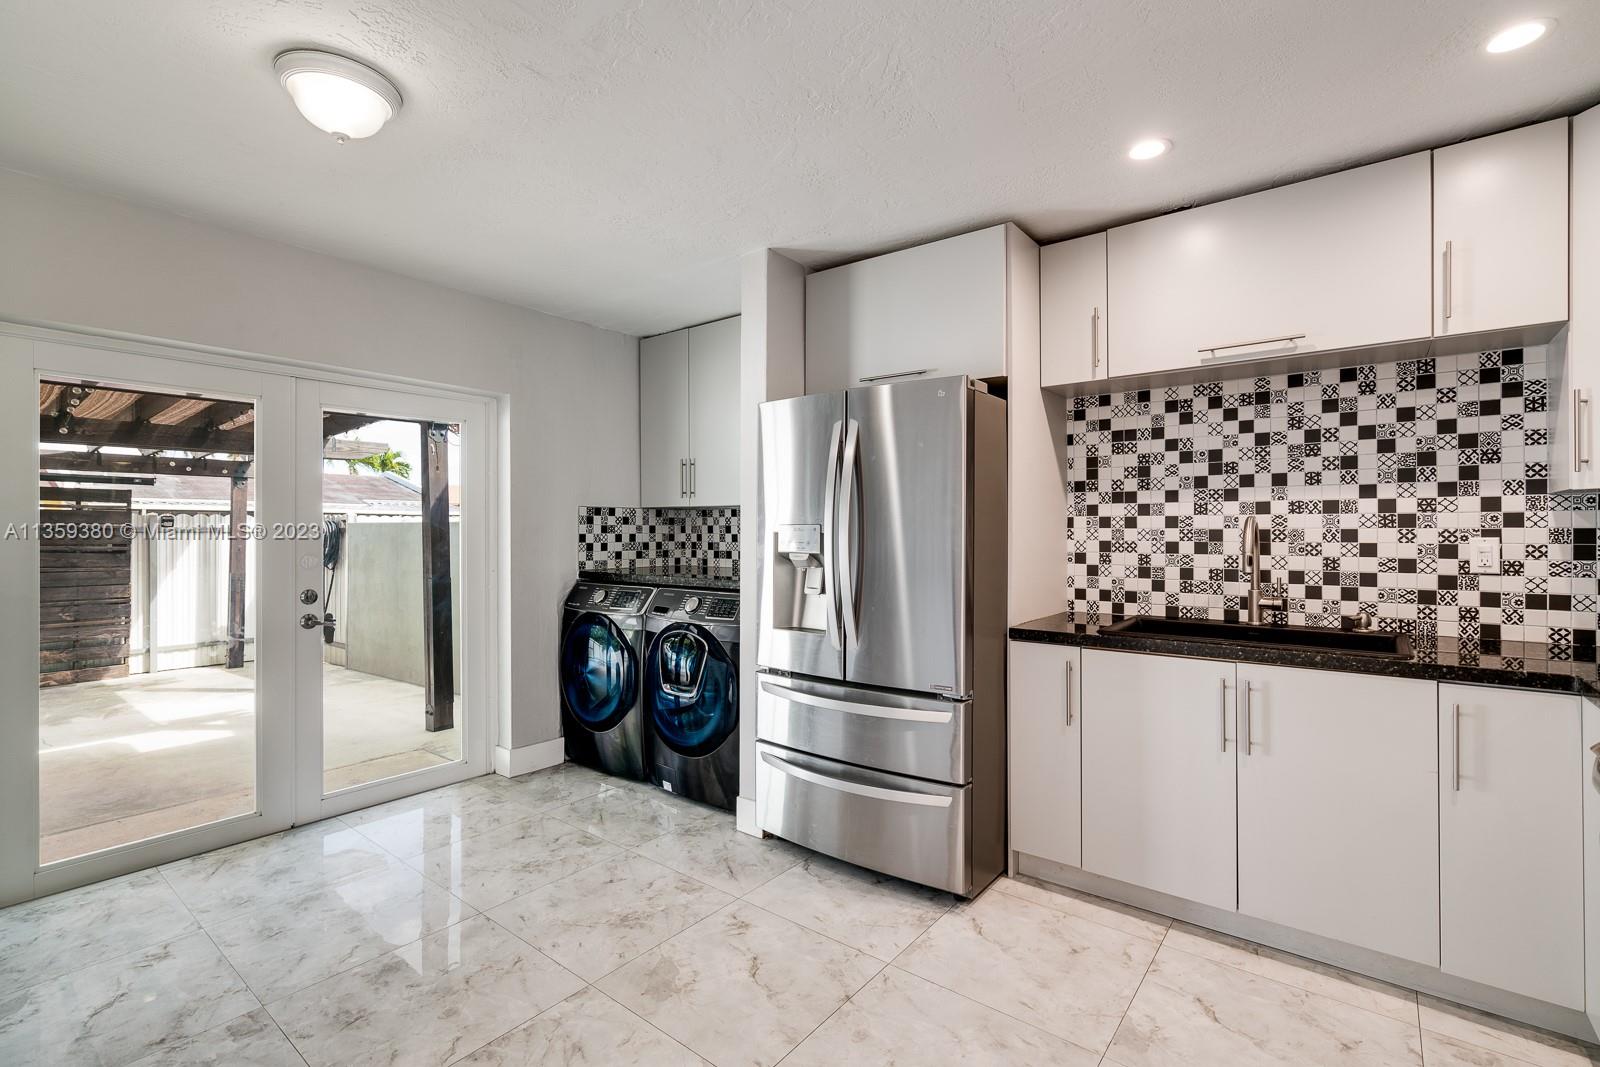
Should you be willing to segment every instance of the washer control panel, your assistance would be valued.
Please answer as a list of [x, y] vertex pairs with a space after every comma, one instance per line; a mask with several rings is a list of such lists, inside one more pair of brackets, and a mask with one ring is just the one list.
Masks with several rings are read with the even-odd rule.
[[738, 597], [714, 592], [667, 588], [657, 590], [648, 612], [653, 616], [708, 622], [732, 623], [738, 620]]
[[568, 608], [589, 610], [621, 615], [639, 615], [644, 613], [652, 591], [644, 587], [604, 585], [599, 583], [581, 582], [573, 587], [565, 602]]

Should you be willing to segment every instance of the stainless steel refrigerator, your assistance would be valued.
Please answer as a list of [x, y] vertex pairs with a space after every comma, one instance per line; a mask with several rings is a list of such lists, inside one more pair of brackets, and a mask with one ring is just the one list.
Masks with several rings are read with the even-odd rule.
[[757, 820], [769, 833], [865, 867], [969, 897], [1002, 872], [1005, 855], [1005, 623], [1006, 463], [1005, 402], [965, 377], [953, 377], [870, 386], [761, 404], [761, 529], [756, 776]]

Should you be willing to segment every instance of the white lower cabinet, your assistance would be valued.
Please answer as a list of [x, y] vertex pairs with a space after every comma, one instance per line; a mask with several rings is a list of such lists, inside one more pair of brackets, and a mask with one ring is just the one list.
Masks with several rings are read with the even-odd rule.
[[1077, 868], [1082, 863], [1080, 731], [1080, 650], [1074, 647], [1030, 642], [1011, 642], [1009, 657], [1010, 736], [1009, 741], [1010, 849]]
[[1438, 695], [1440, 879], [1442, 950], [1441, 969], [1447, 973], [1578, 1010], [1585, 1006], [1582, 700], [1577, 696], [1441, 684]]
[[1240, 663], [1239, 668], [1239, 912], [1294, 928], [1432, 966], [1439, 963], [1437, 762], [1435, 748], [1435, 682]]
[[1233, 663], [1082, 649], [1083, 869], [1100, 875], [1230, 911], [1236, 907], [1236, 783], [1232, 712], [1235, 668]]
[[1454, 978], [1600, 1017], [1599, 923], [1585, 923], [1586, 896], [1600, 902], [1600, 851], [1584, 844], [1600, 837], [1600, 763], [1585, 745], [1600, 753], [1600, 711], [1575, 695], [1013, 641], [1010, 664], [1011, 849], [1121, 882], [1430, 967]]

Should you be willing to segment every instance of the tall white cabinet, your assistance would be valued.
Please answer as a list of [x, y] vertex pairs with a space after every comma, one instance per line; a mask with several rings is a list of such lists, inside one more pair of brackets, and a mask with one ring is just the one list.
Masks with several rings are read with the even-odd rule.
[[740, 320], [737, 316], [639, 341], [641, 505], [648, 507], [729, 506], [738, 505]]
[[1568, 159], [1569, 121], [1566, 117], [1438, 149], [1433, 152], [1434, 334], [1440, 336], [1556, 322], [1568, 318]]
[[1439, 833], [1442, 971], [1580, 1011], [1584, 1006], [1585, 960], [1581, 932], [1584, 921], [1583, 777], [1576, 772], [1582, 751], [1582, 699], [1572, 695], [1510, 691], [1460, 685], [1440, 685], [1438, 699]]

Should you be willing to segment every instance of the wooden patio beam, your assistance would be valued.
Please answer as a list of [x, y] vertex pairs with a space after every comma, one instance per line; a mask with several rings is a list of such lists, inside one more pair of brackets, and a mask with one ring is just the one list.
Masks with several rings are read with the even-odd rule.
[[248, 498], [248, 480], [244, 477], [236, 476], [231, 479], [229, 524], [228, 577], [228, 623], [229, 641], [226, 656], [226, 666], [230, 669], [242, 668], [244, 664], [245, 635], [246, 563], [246, 533]]
[[450, 515], [447, 425], [438, 423], [424, 423], [420, 426], [423, 459], [421, 464], [422, 552], [425, 658], [425, 728], [429, 733], [453, 728], [454, 693], [453, 632], [450, 551]]

